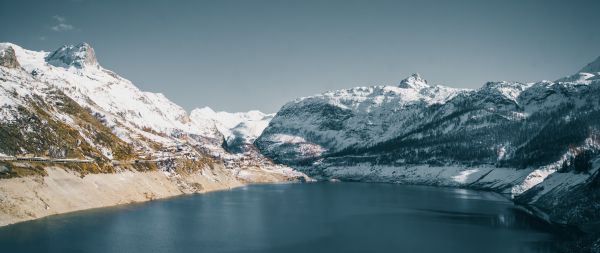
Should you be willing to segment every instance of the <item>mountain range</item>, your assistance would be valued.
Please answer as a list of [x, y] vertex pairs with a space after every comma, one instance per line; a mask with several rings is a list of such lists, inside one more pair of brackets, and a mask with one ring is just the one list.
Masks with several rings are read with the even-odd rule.
[[[297, 180], [311, 180], [305, 174], [318, 179], [438, 185], [492, 190], [510, 195], [516, 202], [526, 204], [529, 211], [554, 222], [579, 226], [584, 229], [594, 228], [600, 220], [600, 105], [600, 57], [575, 73], [556, 80], [527, 83], [502, 81], [488, 82], [478, 89], [459, 89], [429, 83], [420, 74], [414, 74], [393, 85], [360, 87], [326, 92], [318, 95], [300, 98], [285, 104], [275, 115], [252, 111], [240, 113], [216, 112], [208, 107], [194, 109], [189, 113], [162, 94], [142, 91], [131, 82], [98, 64], [93, 47], [85, 43], [64, 46], [52, 52], [31, 51], [10, 43], [0, 43], [0, 157], [23, 157], [77, 159], [93, 163], [61, 165], [82, 175], [120, 173], [124, 171], [159, 171], [182, 192], [202, 190], [197, 183], [186, 179], [200, 177], [211, 182], [255, 182]], [[37, 166], [5, 159], [0, 162], [0, 176], [4, 178], [20, 178], [41, 174], [49, 178], [56, 177]], [[1, 219], [4, 214], [19, 220], [38, 217], [0, 209], [0, 224], [7, 224]], [[38, 196], [40, 191], [34, 193], [39, 209], [51, 209], [51, 202]], [[10, 195], [11, 205], [27, 210], [27, 201]], [[52, 212], [38, 211], [42, 217]], [[37, 186], [53, 184], [31, 182]], [[7, 191], [0, 188], [0, 196]]]
[[[39, 52], [24, 49], [17, 45], [9, 43], [0, 43], [0, 154], [7, 156], [26, 156], [75, 159], [93, 159], [95, 163], [79, 170], [94, 172], [108, 172], [120, 170], [113, 165], [131, 163], [137, 160], [157, 161], [162, 169], [169, 171], [206, 160], [221, 162], [237, 173], [248, 168], [261, 170], [266, 168], [297, 176], [287, 168], [274, 164], [253, 149], [251, 143], [260, 133], [272, 116], [256, 111], [241, 113], [215, 112], [208, 107], [194, 110], [190, 113], [168, 99], [163, 94], [142, 91], [128, 80], [111, 71], [104, 68], [97, 61], [94, 50], [89, 44], [66, 45], [52, 52]], [[23, 174], [34, 173], [35, 169], [23, 168], [19, 171]], [[10, 165], [7, 170], [17, 173]]]
[[284, 105], [255, 143], [261, 153], [279, 163], [285, 164], [316, 177], [358, 181], [409, 183], [466, 187], [493, 190], [512, 195], [519, 202], [525, 203], [554, 221], [571, 224], [594, 224], [600, 221], [600, 193], [598, 173], [600, 162], [600, 57], [574, 74], [556, 80], [527, 83], [502, 81], [488, 82], [478, 89], [458, 89], [429, 83], [420, 74], [414, 74], [394, 85], [361, 87], [326, 92], [318, 95], [300, 98]]

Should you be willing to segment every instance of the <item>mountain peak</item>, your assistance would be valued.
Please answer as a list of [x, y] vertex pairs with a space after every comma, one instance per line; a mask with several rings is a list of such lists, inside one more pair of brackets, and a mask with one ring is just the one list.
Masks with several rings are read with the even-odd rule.
[[20, 65], [16, 57], [15, 51], [11, 45], [7, 44], [0, 44], [0, 66], [3, 66], [9, 68], [16, 68], [20, 67]]
[[588, 64], [579, 71], [579, 73], [593, 73], [600, 72], [600, 58], [599, 56], [596, 60]]
[[95, 54], [94, 50], [89, 44], [84, 42], [76, 45], [65, 45], [61, 47], [52, 53], [48, 55], [45, 59], [49, 64], [59, 67], [68, 67], [73, 66], [77, 68], [92, 67], [99, 67]]
[[213, 109], [208, 106], [205, 106], [205, 107], [193, 109], [190, 114], [196, 117], [203, 117], [212, 116], [216, 114], [216, 113]]
[[420, 89], [430, 87], [427, 81], [421, 77], [419, 73], [413, 73], [408, 77], [403, 80], [402, 80], [398, 86], [401, 88], [413, 88]]

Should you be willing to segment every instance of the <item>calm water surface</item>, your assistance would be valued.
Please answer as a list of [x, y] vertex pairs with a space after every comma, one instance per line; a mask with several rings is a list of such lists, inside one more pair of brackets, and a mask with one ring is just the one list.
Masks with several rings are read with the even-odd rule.
[[0, 248], [2, 252], [145, 252], [402, 252], [555, 252], [551, 245], [560, 238], [553, 228], [515, 208], [513, 204], [497, 194], [460, 189], [384, 184], [349, 183], [316, 183], [310, 184], [258, 185], [220, 192], [182, 197], [148, 203], [92, 210], [50, 217], [0, 228]]

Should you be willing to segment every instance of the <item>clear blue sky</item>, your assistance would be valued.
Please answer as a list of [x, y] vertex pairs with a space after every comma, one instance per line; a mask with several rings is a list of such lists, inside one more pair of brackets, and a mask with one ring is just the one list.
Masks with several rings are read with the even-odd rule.
[[320, 1], [252, 0], [179, 1], [3, 0], [0, 41], [9, 41], [30, 49], [50, 51], [62, 45], [86, 41], [94, 47], [100, 64], [131, 80], [143, 90], [162, 93], [188, 110], [207, 105], [217, 110], [242, 111], [253, 109], [274, 112], [287, 101], [333, 89], [376, 84], [393, 84], [416, 71], [431, 82], [455, 87], [478, 88], [486, 81], [497, 80], [533, 81], [545, 79], [552, 80], [574, 72], [600, 55], [600, 1], [528, 1], [524, 0], [506, 1], [380, 1], [324, 0]]

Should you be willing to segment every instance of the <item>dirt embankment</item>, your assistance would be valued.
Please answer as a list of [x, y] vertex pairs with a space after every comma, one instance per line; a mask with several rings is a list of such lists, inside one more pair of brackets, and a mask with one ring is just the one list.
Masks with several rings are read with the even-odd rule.
[[158, 170], [148, 171], [124, 170], [120, 172], [103, 174], [90, 174], [82, 175], [75, 171], [56, 167], [45, 167], [45, 175], [34, 175], [4, 179], [0, 179], [0, 226], [62, 213], [94, 208], [146, 201], [185, 194], [198, 193], [228, 189], [252, 183], [286, 182], [296, 180], [298, 175], [287, 171], [257, 168], [253, 169], [250, 176], [239, 177], [236, 172], [228, 169], [219, 164], [213, 164], [187, 173], [175, 172], [170, 173]]

